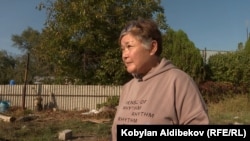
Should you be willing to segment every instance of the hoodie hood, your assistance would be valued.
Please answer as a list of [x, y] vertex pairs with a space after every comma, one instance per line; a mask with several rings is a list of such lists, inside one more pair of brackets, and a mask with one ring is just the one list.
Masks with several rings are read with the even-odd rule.
[[168, 69], [176, 68], [176, 66], [174, 66], [170, 60], [166, 60], [165, 58], [162, 58], [159, 65], [150, 71], [145, 75], [143, 76], [137, 75], [133, 75], [135, 79], [138, 79], [138, 82], [145, 81], [146, 81], [151, 78], [161, 73], [170, 70]]

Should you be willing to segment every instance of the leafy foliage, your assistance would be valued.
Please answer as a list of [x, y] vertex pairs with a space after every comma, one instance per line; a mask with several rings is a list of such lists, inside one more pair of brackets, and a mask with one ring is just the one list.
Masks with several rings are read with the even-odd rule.
[[162, 44], [164, 45], [163, 52], [163, 56], [171, 60], [175, 65], [181, 69], [186, 72], [198, 82], [204, 81], [205, 75], [204, 70], [204, 66], [203, 60], [199, 51], [195, 46], [193, 42], [188, 39], [188, 37], [185, 32], [181, 30], [177, 31], [174, 31], [174, 30], [170, 28], [163, 38], [164, 43]]
[[244, 50], [249, 54], [250, 54], [250, 37], [246, 42]]
[[[33, 79], [37, 76], [50, 76], [53, 71], [53, 67], [50, 63], [45, 61], [41, 57], [44, 53], [38, 48], [40, 44], [41, 39], [41, 33], [35, 30], [30, 27], [29, 27], [20, 34], [22, 35], [12, 35], [13, 46], [18, 48], [24, 51], [25, 53], [24, 55], [16, 58], [16, 70], [16, 74], [18, 74], [23, 77], [21, 78], [17, 78], [20, 76], [16, 75], [15, 78], [19, 83], [23, 82], [24, 74], [27, 63], [29, 64], [28, 69], [29, 74], [28, 77], [28, 81], [31, 83]], [[30, 56], [29, 62], [27, 62], [28, 60], [27, 61], [28, 53]]]
[[[164, 10], [160, 5], [160, 0], [136, 0], [132, 1], [122, 0], [111, 0], [107, 1], [93, 0], [76, 0], [72, 1], [64, 0], [45, 0], [39, 6], [39, 10], [47, 10], [47, 18], [45, 26], [43, 30], [39, 32], [29, 27], [24, 30], [21, 35], [12, 35], [13, 45], [26, 52], [23, 56], [13, 57], [2, 51], [0, 53], [0, 71], [1, 69], [0, 80], [0, 84], [7, 84], [12, 78], [18, 83], [23, 83], [24, 78], [25, 66], [27, 62], [27, 53], [30, 53], [30, 62], [28, 79], [30, 83], [35, 77], [39, 76], [49, 78], [53, 75], [54, 79], [53, 83], [60, 84], [64, 83], [65, 78], [72, 81], [78, 80], [73, 84], [91, 84], [120, 85], [130, 80], [132, 76], [126, 72], [122, 63], [121, 56], [117, 41], [122, 28], [127, 21], [141, 17], [148, 18], [154, 18], [160, 26], [163, 36], [163, 50], [162, 57], [172, 60], [175, 65], [189, 74], [198, 82], [210, 80], [217, 82], [228, 82], [240, 86], [249, 87], [250, 83], [249, 76], [250, 68], [249, 64], [250, 60], [249, 56], [250, 50], [250, 40], [248, 40], [243, 48], [243, 43], [239, 43], [237, 52], [225, 54], [218, 54], [210, 57], [208, 64], [204, 63], [199, 51], [195, 46], [193, 42], [189, 40], [187, 34], [181, 30], [175, 31], [167, 26], [164, 15]], [[52, 84], [51, 80], [46, 80], [46, 84]]]
[[206, 103], [216, 103], [222, 100], [224, 100], [224, 98], [229, 97], [233, 95], [245, 94], [249, 91], [243, 86], [236, 86], [231, 83], [227, 82], [219, 82], [207, 81], [199, 84], [199, 88]]
[[98, 104], [97, 107], [98, 109], [104, 106], [106, 106], [112, 108], [116, 108], [117, 104], [118, 106], [119, 100], [119, 96], [110, 96], [112, 97], [108, 97], [107, 101], [104, 103]]
[[13, 71], [15, 68], [16, 62], [15, 64], [15, 59], [11, 56], [5, 51], [0, 51], [0, 73], [1, 71], [0, 76], [0, 83], [3, 84], [8, 84], [11, 79], [13, 79], [14, 73], [13, 75]]
[[248, 87], [249, 87], [250, 81], [249, 79], [250, 75], [249, 76], [250, 68], [250, 57], [248, 53], [244, 51], [238, 51], [234, 52], [230, 52], [225, 54], [217, 54], [210, 57], [209, 60], [208, 64], [209, 64], [212, 74], [211, 75], [211, 79], [214, 81], [224, 81], [233, 83], [235, 85], [242, 85]]
[[121, 84], [127, 81], [128, 74], [124, 73], [123, 65], [121, 62], [120, 52], [117, 51], [118, 45], [117, 40], [121, 29], [128, 20], [135, 19], [139, 17], [150, 18], [155, 18], [158, 22], [162, 29], [166, 29], [165, 18], [163, 13], [163, 9], [160, 5], [160, 1], [150, 0], [134, 0], [136, 1], [118, 0], [103, 1], [97, 0], [84, 0], [86, 1], [78, 0], [73, 1], [62, 0], [48, 1], [40, 5], [40, 8], [46, 8], [48, 12], [48, 16], [46, 28], [43, 30], [41, 42], [39, 48], [40, 52], [43, 52], [42, 58], [49, 62], [53, 62], [56, 76], [66, 76], [72, 78], [79, 78], [83, 84]]

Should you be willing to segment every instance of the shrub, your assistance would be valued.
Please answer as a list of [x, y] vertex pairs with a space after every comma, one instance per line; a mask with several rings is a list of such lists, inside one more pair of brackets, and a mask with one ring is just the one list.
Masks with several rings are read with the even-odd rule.
[[99, 109], [104, 106], [112, 108], [114, 108], [118, 105], [119, 101], [119, 96], [110, 96], [112, 97], [108, 97], [106, 102], [101, 104], [97, 104], [97, 108]]

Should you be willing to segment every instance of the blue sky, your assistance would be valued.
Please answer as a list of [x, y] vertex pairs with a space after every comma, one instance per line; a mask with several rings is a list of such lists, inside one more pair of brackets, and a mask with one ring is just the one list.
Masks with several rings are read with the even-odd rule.
[[[196, 47], [200, 49], [228, 51], [235, 51], [239, 42], [245, 43], [247, 38], [247, 27], [250, 27], [250, 0], [180, 0], [162, 0], [162, 4], [165, 10], [166, 19], [169, 26], [175, 30], [183, 30], [188, 36], [190, 40], [194, 43]], [[0, 9], [0, 50], [5, 50], [12, 55], [20, 54], [21, 52], [16, 48], [12, 46], [13, 43], [10, 37], [14, 34], [20, 35], [23, 31], [29, 27], [41, 31], [46, 18], [46, 14], [45, 11], [38, 11], [35, 7], [41, 1], [37, 0], [26, 0], [22, 1], [18, 0], [1, 0]]]
[[1, 0], [0, 9], [0, 50], [4, 50], [11, 54], [12, 55], [16, 55], [21, 54], [21, 51], [17, 49], [18, 48], [12, 46], [13, 44], [12, 39], [11, 41], [11, 36], [15, 34], [20, 35], [23, 31], [29, 27], [31, 27], [36, 30], [41, 31], [42, 28], [46, 18], [46, 14], [45, 11], [40, 11], [36, 9], [36, 6], [41, 2], [38, 0], [22, 0], [24, 1], [16, 0]]
[[236, 51], [239, 42], [245, 43], [247, 39], [247, 24], [250, 28], [250, 0], [162, 0], [165, 11], [167, 22], [174, 30], [183, 30], [188, 36], [191, 41], [194, 42], [195, 46], [200, 49], [214, 50], [231, 51]]

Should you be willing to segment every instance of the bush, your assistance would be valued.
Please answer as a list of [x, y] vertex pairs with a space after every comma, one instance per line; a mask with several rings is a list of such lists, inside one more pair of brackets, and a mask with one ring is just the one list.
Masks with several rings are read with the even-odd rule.
[[119, 96], [112, 96], [107, 98], [107, 102], [101, 104], [97, 104], [97, 108], [99, 109], [104, 106], [112, 108], [114, 108], [118, 105], [119, 101]]
[[233, 95], [242, 94], [243, 94], [247, 93], [247, 89], [243, 86], [238, 86], [228, 82], [219, 82], [207, 81], [203, 83], [201, 83], [199, 84], [199, 88], [201, 92], [202, 96], [204, 96], [205, 101], [208, 103], [208, 102], [215, 103], [219, 102], [219, 101], [224, 99], [225, 97], [229, 97]]

